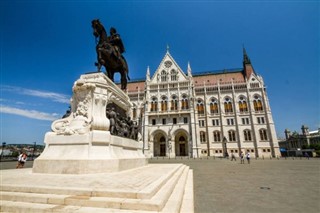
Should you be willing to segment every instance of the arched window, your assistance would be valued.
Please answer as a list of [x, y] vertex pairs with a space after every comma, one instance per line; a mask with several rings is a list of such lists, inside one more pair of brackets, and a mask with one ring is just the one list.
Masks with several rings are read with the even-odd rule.
[[202, 131], [200, 133], [200, 141], [201, 143], [205, 143], [206, 142], [206, 138], [205, 133], [206, 132]]
[[186, 95], [183, 95], [181, 101], [181, 109], [189, 109], [189, 107], [188, 100]]
[[180, 142], [185, 142], [186, 141], [184, 137], [182, 136], [180, 136], [179, 141]]
[[177, 81], [177, 76], [178, 74], [176, 70], [172, 69], [171, 72], [171, 81]]
[[168, 104], [167, 101], [167, 97], [163, 96], [161, 102], [161, 111], [167, 111], [168, 107], [167, 108]]
[[247, 112], [248, 112], [248, 107], [247, 102], [245, 97], [241, 96], [239, 99], [239, 101], [238, 101], [240, 113]]
[[220, 142], [221, 140], [221, 136], [220, 131], [214, 131], [213, 134], [214, 142]]
[[269, 140], [268, 139], [267, 134], [267, 130], [265, 129], [260, 129], [259, 132], [260, 136], [260, 140], [263, 141]]
[[204, 115], [204, 105], [202, 100], [200, 98], [197, 103], [197, 108], [198, 114], [203, 115]]
[[171, 110], [173, 111], [178, 110], [178, 101], [177, 96], [173, 95], [172, 97], [171, 104]]
[[153, 112], [157, 111], [157, 104], [158, 106], [157, 98], [155, 97], [153, 97], [151, 103], [151, 107], [150, 111]]
[[160, 139], [160, 143], [164, 143], [166, 140], [164, 139], [166, 138], [162, 136]]
[[262, 100], [261, 102], [261, 97], [257, 95], [255, 95], [254, 98], [253, 102], [254, 106], [254, 110], [257, 111], [263, 111]]
[[165, 70], [162, 70], [161, 75], [161, 82], [166, 82], [167, 80], [167, 74]]
[[230, 98], [226, 97], [228, 98], [225, 98], [224, 105], [225, 113], [232, 113], [233, 111], [232, 103]]
[[250, 130], [245, 130], [243, 131], [244, 135], [244, 140], [247, 141], [252, 141], [251, 132]]
[[229, 132], [228, 130], [229, 141], [231, 142], [232, 141], [236, 141], [236, 135], [234, 130], [230, 130]]
[[215, 114], [219, 113], [218, 107], [218, 103], [217, 99], [213, 98], [212, 97], [210, 104], [210, 112], [211, 114]]

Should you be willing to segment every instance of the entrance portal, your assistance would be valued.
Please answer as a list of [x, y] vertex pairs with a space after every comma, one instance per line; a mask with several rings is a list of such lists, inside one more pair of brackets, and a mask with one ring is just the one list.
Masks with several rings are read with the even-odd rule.
[[186, 156], [185, 145], [186, 144], [179, 144], [180, 152], [180, 156]]
[[155, 135], [154, 140], [154, 156], [166, 156], [166, 140], [165, 136], [161, 133], [159, 133]]
[[175, 138], [175, 150], [176, 156], [188, 156], [188, 145], [187, 141], [186, 137], [187, 138], [184, 133], [179, 133], [181, 134], [177, 134], [177, 136]]

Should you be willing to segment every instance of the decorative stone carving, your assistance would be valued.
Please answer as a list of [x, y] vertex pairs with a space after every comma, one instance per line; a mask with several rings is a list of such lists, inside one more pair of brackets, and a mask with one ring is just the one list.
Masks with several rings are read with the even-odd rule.
[[36, 159], [33, 165], [33, 173], [40, 173], [65, 174], [82, 174], [108, 172], [114, 172], [138, 167], [146, 165], [147, 161], [142, 152], [143, 145], [142, 141], [138, 142], [131, 139], [117, 136], [110, 133], [110, 121], [106, 115], [107, 104], [112, 103], [124, 111], [125, 116], [132, 107], [129, 97], [108, 78], [101, 72], [81, 75], [80, 79], [75, 82], [73, 88], [73, 95], [71, 99], [71, 108], [70, 113], [63, 118], [57, 120], [52, 123], [52, 132], [47, 132], [44, 141], [46, 145], [45, 149], [41, 155]]
[[119, 92], [116, 85], [102, 73], [93, 73], [89, 74], [83, 75], [74, 83], [73, 90], [73, 96], [71, 100], [71, 112], [68, 117], [57, 120], [53, 122], [51, 127], [53, 132], [57, 133], [59, 135], [64, 135], [83, 134], [87, 133], [91, 130], [103, 130], [108, 131], [110, 126], [110, 122], [106, 115], [106, 107], [108, 103], [114, 103], [129, 113], [130, 113], [131, 104], [127, 95], [122, 92]]

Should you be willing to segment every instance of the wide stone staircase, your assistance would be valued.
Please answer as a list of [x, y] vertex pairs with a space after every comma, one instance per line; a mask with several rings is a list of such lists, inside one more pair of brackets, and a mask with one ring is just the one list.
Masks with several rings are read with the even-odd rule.
[[170, 213], [181, 212], [194, 212], [193, 187], [193, 174], [189, 167], [182, 164], [150, 164], [146, 166], [134, 169], [113, 173], [86, 174], [80, 175], [68, 175], [46, 174], [32, 173], [32, 169], [1, 170], [1, 195], [0, 212], [60, 212], [92, 212], [96, 213], [103, 212], [166, 212]]

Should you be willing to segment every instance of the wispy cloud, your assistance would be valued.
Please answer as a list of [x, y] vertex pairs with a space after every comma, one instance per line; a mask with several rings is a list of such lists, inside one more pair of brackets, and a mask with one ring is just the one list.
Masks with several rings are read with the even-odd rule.
[[12, 114], [30, 118], [40, 120], [48, 120], [50, 121], [58, 119], [60, 116], [56, 113], [47, 113], [34, 110], [28, 110], [16, 108], [13, 107], [0, 105], [0, 113]]
[[12, 92], [20, 94], [32, 96], [49, 99], [55, 102], [64, 103], [69, 103], [69, 96], [66, 96], [68, 95], [53, 92], [36, 90], [18, 87], [13, 86], [3, 85], [2, 87], [1, 85], [1, 90], [4, 91]]

